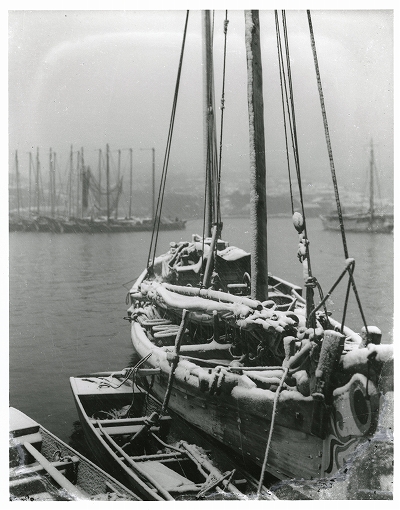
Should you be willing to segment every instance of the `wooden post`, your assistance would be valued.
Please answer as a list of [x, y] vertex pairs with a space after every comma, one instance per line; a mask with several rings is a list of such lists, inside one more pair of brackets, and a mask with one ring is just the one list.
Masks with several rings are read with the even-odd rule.
[[251, 183], [250, 200], [251, 221], [252, 225], [253, 245], [251, 263], [251, 298], [262, 301], [266, 300], [268, 296], [267, 238], [266, 172], [265, 155], [264, 116], [262, 72], [259, 19], [258, 11], [245, 11], [245, 30], [248, 78], [248, 102], [249, 124], [250, 158], [250, 179]]
[[312, 391], [313, 398], [319, 400], [331, 397], [332, 389], [332, 377], [334, 372], [337, 367], [340, 357], [343, 351], [345, 336], [339, 332], [332, 330], [325, 330], [317, 368], [315, 374], [315, 385]]
[[80, 500], [87, 499], [87, 496], [84, 494], [74, 485], [47, 460], [33, 445], [28, 442], [24, 442], [24, 447], [46, 471], [61, 487], [67, 491], [68, 495], [72, 498], [76, 500]]

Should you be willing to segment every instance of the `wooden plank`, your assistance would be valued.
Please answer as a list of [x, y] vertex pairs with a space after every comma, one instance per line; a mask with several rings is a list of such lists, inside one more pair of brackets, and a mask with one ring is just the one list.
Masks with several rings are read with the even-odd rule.
[[40, 463], [47, 472], [61, 487], [65, 489], [70, 496], [76, 499], [87, 499], [87, 495], [82, 492], [59, 472], [40, 452], [29, 443], [25, 441], [24, 446], [29, 453]]

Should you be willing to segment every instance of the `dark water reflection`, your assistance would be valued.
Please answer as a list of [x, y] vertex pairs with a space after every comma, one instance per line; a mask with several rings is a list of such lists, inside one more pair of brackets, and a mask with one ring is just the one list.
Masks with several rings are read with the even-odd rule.
[[[75, 407], [69, 385], [69, 376], [95, 371], [118, 370], [130, 365], [133, 353], [129, 333], [129, 324], [122, 319], [126, 313], [125, 298], [131, 281], [140, 274], [146, 261], [151, 232], [109, 235], [15, 233], [10, 235], [10, 404], [31, 416], [65, 441], [73, 440], [82, 445]], [[392, 342], [393, 316], [393, 235], [348, 234], [349, 255], [356, 259], [355, 278], [368, 322], [382, 328], [384, 342]], [[295, 283], [302, 284], [302, 269], [296, 257], [298, 239], [289, 218], [275, 218], [268, 222], [269, 245], [269, 271]], [[313, 270], [324, 290], [328, 290], [344, 267], [344, 258], [340, 235], [323, 230], [319, 220], [311, 219], [308, 224]], [[251, 250], [251, 241], [248, 219], [227, 219], [224, 223], [224, 238], [232, 244]], [[160, 233], [158, 253], [166, 250], [171, 240], [190, 239], [192, 233], [202, 233], [200, 221], [188, 222], [186, 231]], [[345, 284], [330, 299], [329, 307], [339, 319], [340, 307], [345, 291]], [[352, 297], [348, 320], [349, 325], [358, 331], [363, 324]]]

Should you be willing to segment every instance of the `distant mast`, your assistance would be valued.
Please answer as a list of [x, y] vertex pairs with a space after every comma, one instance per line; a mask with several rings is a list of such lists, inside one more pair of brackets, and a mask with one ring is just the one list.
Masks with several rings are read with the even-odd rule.
[[133, 177], [133, 153], [132, 148], [129, 149], [130, 155], [130, 189], [129, 208], [129, 212], [128, 216], [130, 220], [132, 217], [132, 197]]
[[72, 211], [72, 183], [73, 163], [73, 147], [71, 144], [70, 149], [70, 157], [69, 186], [69, 190], [68, 211], [68, 217], [69, 219], [73, 216]]
[[140, 148], [141, 151], [150, 150], [152, 151], [152, 205], [151, 218], [154, 225], [155, 222], [156, 211], [155, 200], [155, 148], [153, 147], [151, 148]]
[[156, 217], [155, 210], [155, 149], [154, 147], [150, 150], [152, 150], [152, 218], [153, 224], [155, 221], [155, 215]]
[[250, 155], [250, 196], [251, 202], [250, 207], [252, 230], [252, 239], [253, 245], [251, 263], [251, 292], [252, 298], [262, 301], [266, 300], [268, 296], [267, 236], [266, 178], [265, 149], [264, 122], [264, 110], [262, 90], [262, 70], [259, 21], [258, 11], [245, 11], [245, 32], [248, 80], [248, 100]]
[[38, 216], [40, 213], [40, 190], [39, 186], [40, 186], [39, 180], [40, 172], [39, 150], [39, 147], [37, 147], [36, 164], [36, 192], [37, 212]]
[[109, 185], [110, 187], [109, 178], [109, 170], [110, 172], [109, 163], [109, 146], [107, 143], [106, 148], [106, 189], [107, 209], [107, 223], [111, 222], [110, 221], [110, 212], [109, 193]]
[[81, 185], [80, 183], [81, 179], [80, 162], [80, 152], [78, 149], [77, 154], [77, 162], [76, 160], [77, 168], [77, 190], [76, 201], [77, 199], [76, 206], [76, 214], [77, 218], [80, 218], [80, 189]]
[[54, 215], [54, 207], [53, 186], [53, 159], [52, 148], [50, 148], [49, 151], [49, 197], [50, 215], [53, 219]]
[[17, 197], [17, 207], [18, 217], [20, 214], [20, 191], [19, 172], [18, 153], [17, 149], [16, 151], [15, 154], [15, 161], [16, 177]]
[[33, 165], [32, 154], [33, 153], [29, 152], [29, 199], [28, 206], [29, 216], [31, 215], [31, 211], [32, 205], [31, 200], [32, 202], [32, 169]]
[[116, 204], [115, 213], [115, 218], [117, 221], [118, 217], [118, 212], [119, 192], [120, 181], [121, 163], [121, 149], [118, 149], [118, 159], [117, 178], [117, 185], [118, 187]]
[[375, 214], [374, 205], [374, 157], [373, 142], [371, 138], [370, 160], [370, 221], [372, 222], [374, 218], [374, 212]]

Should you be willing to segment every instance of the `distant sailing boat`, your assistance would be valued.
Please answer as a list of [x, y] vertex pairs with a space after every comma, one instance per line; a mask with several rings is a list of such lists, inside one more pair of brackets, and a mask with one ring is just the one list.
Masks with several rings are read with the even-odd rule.
[[[375, 165], [373, 145], [371, 140], [369, 179], [369, 210], [343, 214], [342, 217], [347, 231], [356, 232], [385, 233], [389, 233], [393, 231], [394, 225], [394, 215], [389, 213], [377, 212], [375, 204], [375, 190], [374, 183], [376, 178], [375, 171]], [[340, 224], [337, 212], [326, 215], [320, 216], [325, 230], [340, 230]]]

